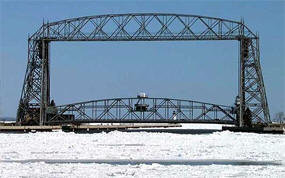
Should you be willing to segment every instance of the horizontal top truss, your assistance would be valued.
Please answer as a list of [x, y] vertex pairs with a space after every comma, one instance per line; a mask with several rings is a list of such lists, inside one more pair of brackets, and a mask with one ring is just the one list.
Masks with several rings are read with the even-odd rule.
[[39, 30], [28, 39], [31, 40], [65, 41], [154, 41], [177, 40], [238, 40], [241, 38], [248, 38], [255, 39], [258, 37], [247, 27], [241, 22], [218, 18], [193, 15], [177, 14], [147, 13], [136, 13], [134, 14], [114, 14], [90, 16], [68, 19], [50, 23], [44, 23]]

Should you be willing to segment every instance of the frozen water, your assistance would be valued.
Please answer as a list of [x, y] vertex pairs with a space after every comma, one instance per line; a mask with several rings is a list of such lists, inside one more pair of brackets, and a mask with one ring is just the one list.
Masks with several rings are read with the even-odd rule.
[[[234, 133], [226, 131], [207, 134], [182, 134], [160, 133], [136, 132], [124, 132], [114, 131], [109, 133], [81, 134], [57, 132], [19, 134], [0, 134], [0, 177], [108, 177], [112, 176], [119, 177], [285, 177], [285, 135], [256, 134], [250, 133]], [[259, 165], [255, 165], [253, 161], [281, 163], [282, 165], [267, 164]], [[96, 160], [108, 160], [114, 162], [109, 164], [103, 163], [99, 164]], [[248, 164], [235, 164], [238, 160], [245, 161], [252, 161]], [[189, 160], [189, 164], [178, 164], [176, 162]], [[205, 126], [209, 129], [219, 129], [219, 126]], [[191, 125], [187, 127], [203, 128], [204, 126]], [[124, 164], [116, 164], [119, 160], [124, 160]], [[196, 164], [190, 162], [197, 160]], [[54, 161], [51, 165], [49, 161]], [[163, 163], [168, 161], [168, 165]], [[150, 162], [154, 160], [159, 162]], [[149, 160], [150, 164], [146, 164]]]

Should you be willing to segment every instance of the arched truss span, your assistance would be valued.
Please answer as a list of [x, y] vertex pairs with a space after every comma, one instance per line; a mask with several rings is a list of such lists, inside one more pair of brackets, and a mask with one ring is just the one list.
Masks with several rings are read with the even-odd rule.
[[130, 123], [134, 122], [139, 123], [151, 122], [162, 123], [213, 123], [236, 124], [236, 119], [234, 115], [235, 111], [233, 107], [200, 102], [195, 101], [165, 98], [121, 98], [98, 100], [63, 105], [54, 107], [47, 112], [48, 116], [47, 121], [48, 124], [66, 123], [82, 123], [95, 122], [102, 123], [106, 122], [119, 123]]
[[49, 46], [51, 41], [160, 41], [199, 40], [237, 40], [240, 44], [240, 61], [239, 84], [239, 90], [238, 94], [239, 98], [238, 110], [237, 115], [242, 126], [244, 112], [248, 107], [251, 111], [251, 116], [255, 122], [270, 123], [270, 117], [260, 63], [260, 57], [258, 36], [253, 33], [242, 21], [240, 22], [217, 18], [201, 16], [180, 14], [142, 13], [137, 13], [133, 14], [114, 14], [91, 16], [68, 19], [50, 23], [45, 23], [40, 27], [38, 31], [31, 36], [28, 41], [28, 63], [17, 116], [18, 123], [29, 120], [39, 121], [42, 124], [48, 123], [46, 111], [50, 105], [49, 53]]

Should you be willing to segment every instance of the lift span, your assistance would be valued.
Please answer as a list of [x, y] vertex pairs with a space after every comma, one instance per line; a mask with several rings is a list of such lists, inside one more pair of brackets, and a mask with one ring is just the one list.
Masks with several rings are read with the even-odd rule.
[[184, 100], [164, 98], [151, 98], [139, 96], [135, 98], [121, 98], [98, 100], [51, 107], [50, 106], [47, 112], [48, 120], [47, 124], [52, 124], [71, 123], [75, 124], [82, 123], [123, 123], [148, 123], [146, 122], [155, 123], [213, 123], [236, 124], [235, 112], [234, 107], [219, 105], [188, 100]]

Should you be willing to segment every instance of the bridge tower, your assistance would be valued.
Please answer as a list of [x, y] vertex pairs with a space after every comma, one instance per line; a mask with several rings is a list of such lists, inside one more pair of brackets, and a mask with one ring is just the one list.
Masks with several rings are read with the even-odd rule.
[[[20, 101], [17, 113], [17, 123], [21, 124], [43, 125], [45, 124], [47, 113], [46, 115], [46, 111], [50, 103], [50, 61], [49, 54], [50, 44], [50, 40], [43, 38], [39, 38], [34, 39], [30, 37], [28, 40], [28, 61], [26, 73]], [[43, 33], [45, 33], [46, 29], [42, 28]]]
[[[270, 116], [265, 89], [260, 62], [259, 39], [259, 37], [253, 38], [249, 38], [244, 35], [245, 27], [242, 19], [241, 24], [243, 24], [240, 32], [241, 36], [240, 41], [240, 54], [239, 65], [240, 63], [239, 70], [239, 97], [240, 101], [239, 110], [239, 126], [241, 127], [245, 126], [244, 119], [246, 118], [245, 113], [246, 109], [250, 109], [251, 113], [251, 117], [257, 122], [262, 123], [267, 123], [271, 122], [270, 120]], [[263, 112], [263, 116], [259, 115]]]

